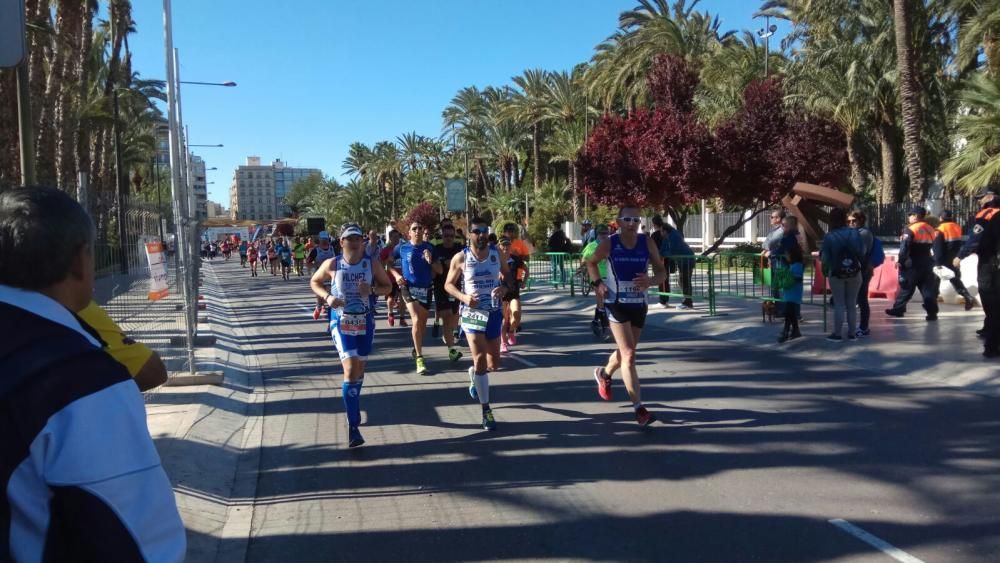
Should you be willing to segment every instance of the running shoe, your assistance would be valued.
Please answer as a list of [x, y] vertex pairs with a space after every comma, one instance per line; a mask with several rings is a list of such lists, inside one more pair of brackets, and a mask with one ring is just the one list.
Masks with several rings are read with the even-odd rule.
[[635, 411], [635, 416], [637, 421], [639, 425], [643, 427], [647, 426], [658, 419], [644, 407], [640, 405]]
[[864, 337], [866, 337], [870, 335], [870, 330], [868, 329], [860, 329], [860, 328], [855, 332], [855, 336], [859, 338]]
[[501, 345], [500, 349], [501, 353], [508, 353], [509, 351], [508, 345], [506, 341], [503, 339], [501, 339]]
[[826, 337], [826, 340], [834, 342], [842, 342], [843, 340], [842, 336], [840, 334], [834, 333]]
[[601, 398], [606, 401], [612, 401], [611, 377], [605, 375], [603, 367], [598, 367], [594, 369], [594, 376], [597, 382], [598, 388], [598, 393]]
[[487, 410], [483, 415], [482, 424], [483, 428], [488, 431], [496, 431], [496, 423], [493, 414], [491, 410]]
[[365, 441], [357, 427], [349, 427], [349, 448], [354, 448], [363, 445]]
[[394, 325], [394, 315], [390, 313], [389, 313], [387, 317], [389, 327], [393, 327]]
[[679, 310], [690, 310], [693, 308], [690, 306], [682, 303], [675, 307]]
[[418, 375], [428, 375], [428, 370], [425, 364], [424, 358], [421, 356], [417, 356], [415, 360], [416, 366], [416, 371]]
[[321, 311], [321, 308], [317, 305], [314, 309], [314, 310], [312, 315], [314, 320], [319, 320]]
[[516, 345], [517, 337], [516, 339], [516, 334], [517, 330], [513, 331], [515, 332], [510, 332], [508, 335], [508, 343], [511, 347], [512, 346]]
[[452, 362], [456, 362], [464, 356], [458, 349], [454, 348], [450, 348], [448, 353], [449, 358]]
[[469, 393], [472, 398], [478, 400], [478, 394], [475, 386], [474, 379], [475, 375], [474, 374], [474, 367], [470, 366], [468, 370], [469, 376], [470, 378]]

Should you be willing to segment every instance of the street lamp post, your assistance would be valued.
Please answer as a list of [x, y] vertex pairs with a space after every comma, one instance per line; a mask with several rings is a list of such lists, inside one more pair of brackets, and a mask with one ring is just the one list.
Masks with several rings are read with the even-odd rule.
[[[765, 19], [765, 27], [758, 30], [756, 34], [764, 40], [764, 77], [767, 78], [768, 74], [769, 46], [769, 39], [777, 30], [777, 26], [770, 24], [770, 16], [763, 16]], [[755, 17], [762, 17], [758, 15]]]

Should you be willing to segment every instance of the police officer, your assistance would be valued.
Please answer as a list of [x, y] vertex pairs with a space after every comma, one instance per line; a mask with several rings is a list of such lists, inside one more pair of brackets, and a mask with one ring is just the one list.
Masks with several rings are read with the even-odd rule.
[[904, 317], [907, 302], [913, 297], [915, 291], [919, 289], [922, 297], [927, 321], [936, 321], [938, 310], [937, 300], [939, 281], [933, 270], [934, 262], [932, 251], [936, 230], [925, 221], [926, 209], [916, 205], [909, 213], [909, 225], [904, 229], [901, 237], [898, 260], [900, 292], [893, 306], [885, 311], [888, 316]]
[[977, 278], [980, 296], [985, 314], [984, 326], [981, 332], [984, 339], [984, 358], [1000, 357], [1000, 306], [1000, 261], [996, 253], [1000, 247], [1000, 203], [997, 199], [999, 192], [997, 186], [984, 191], [978, 195], [982, 209], [977, 213], [972, 231], [953, 262], [954, 267], [959, 267], [962, 259], [974, 253], [978, 256]]
[[964, 298], [966, 312], [974, 307], [975, 301], [971, 294], [969, 293], [961, 279], [960, 268], [954, 267], [952, 263], [963, 245], [962, 234], [962, 229], [954, 220], [954, 216], [951, 210], [943, 210], [940, 216], [941, 221], [937, 228], [934, 244], [934, 255], [937, 265], [949, 269], [955, 274], [949, 281], [958, 294]]

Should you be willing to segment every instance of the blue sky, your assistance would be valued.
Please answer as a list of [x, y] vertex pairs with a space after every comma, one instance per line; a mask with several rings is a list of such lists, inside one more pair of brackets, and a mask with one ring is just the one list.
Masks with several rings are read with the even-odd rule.
[[[342, 163], [351, 142], [375, 143], [412, 131], [434, 137], [441, 133], [441, 112], [460, 87], [502, 85], [529, 67], [563, 71], [591, 58], [593, 47], [615, 31], [618, 14], [639, 4], [634, 0], [290, 0], [283, 3], [259, 0], [173, 0], [174, 45], [180, 50], [182, 80], [218, 82], [235, 80], [237, 88], [182, 86], [183, 114], [194, 144], [225, 144], [224, 148], [197, 149], [209, 166], [220, 170], [208, 172], [209, 198], [228, 207], [231, 172], [253, 154], [268, 162], [279, 157], [292, 166], [316, 167], [339, 179]], [[130, 37], [134, 68], [147, 78], [165, 78], [161, 0], [132, 2], [137, 33]], [[764, 20], [751, 21], [758, 2], [733, 0], [702, 0], [697, 8], [721, 15], [724, 29], [758, 29]], [[786, 29], [783, 21], [778, 23], [780, 37]]]

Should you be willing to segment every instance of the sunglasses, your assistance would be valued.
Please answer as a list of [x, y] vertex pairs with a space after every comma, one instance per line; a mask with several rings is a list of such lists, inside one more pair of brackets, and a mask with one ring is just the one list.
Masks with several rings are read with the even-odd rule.
[[619, 217], [619, 220], [626, 223], [640, 223], [641, 221], [641, 217]]
[[480, 235], [488, 234], [490, 229], [486, 228], [472, 228], [474, 229], [470, 229], [470, 233]]

